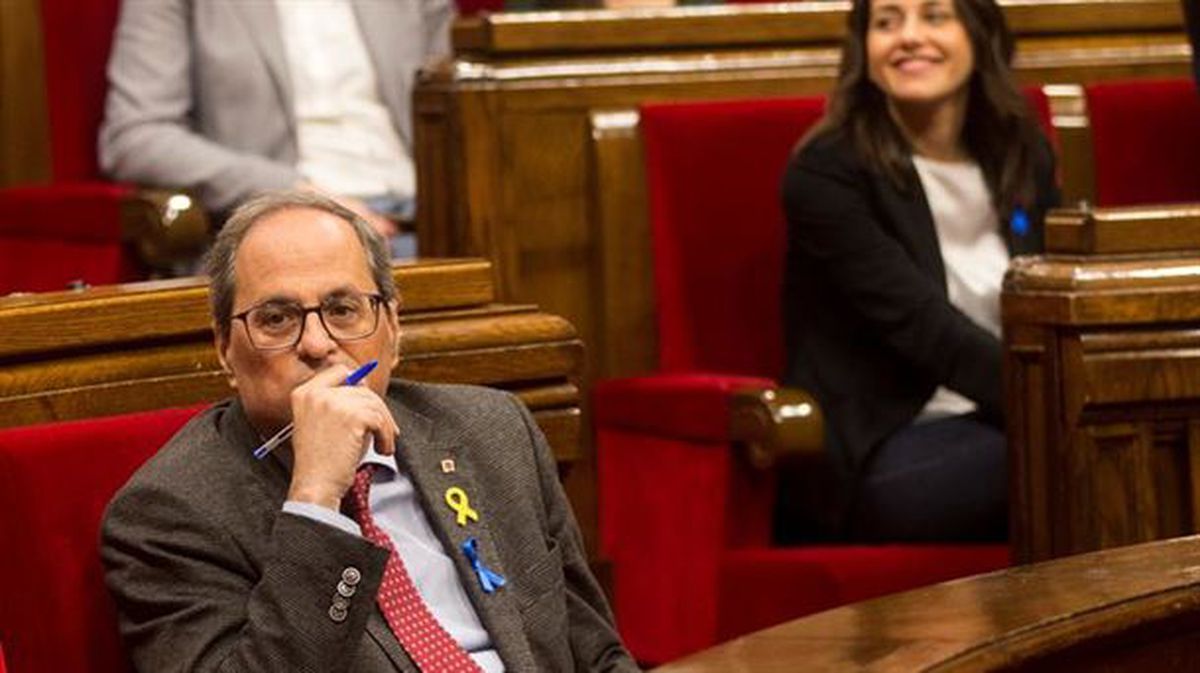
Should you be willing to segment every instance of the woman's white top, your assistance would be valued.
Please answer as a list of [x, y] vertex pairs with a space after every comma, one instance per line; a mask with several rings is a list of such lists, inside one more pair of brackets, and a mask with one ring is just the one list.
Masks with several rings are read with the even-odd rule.
[[[999, 297], [1003, 278], [1009, 262], [1009, 255], [981, 168], [974, 161], [956, 162], [939, 161], [913, 155], [913, 161], [931, 211], [945, 269], [948, 298], [951, 304], [980, 326], [1000, 338], [1001, 332]], [[918, 421], [972, 412], [977, 407], [973, 401], [941, 385], [920, 413]]]

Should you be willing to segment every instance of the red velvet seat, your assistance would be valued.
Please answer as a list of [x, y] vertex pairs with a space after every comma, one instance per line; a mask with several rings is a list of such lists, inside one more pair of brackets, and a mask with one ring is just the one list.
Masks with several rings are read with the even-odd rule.
[[96, 155], [97, 131], [102, 115], [106, 89], [105, 69], [120, 0], [40, 0], [50, 149], [51, 183], [0, 189], [0, 259], [5, 260], [0, 275], [0, 292], [57, 290], [78, 279], [93, 285], [136, 279], [137, 266], [123, 246], [120, 219], [121, 202], [132, 194], [132, 187], [100, 181]]
[[1109, 206], [1180, 202], [1200, 202], [1200, 94], [1191, 78], [1170, 80], [1094, 83], [1085, 88], [1089, 120], [1091, 128], [1095, 171], [1096, 205]]
[[[823, 113], [822, 97], [643, 105], [640, 123], [645, 150], [654, 258], [659, 340], [659, 372], [648, 376], [599, 382], [594, 389], [601, 551], [612, 562], [613, 598], [619, 629], [636, 658], [656, 664], [765, 626], [858, 600], [1007, 566], [1010, 558], [1005, 545], [924, 545], [772, 547], [770, 537], [775, 481], [771, 471], [756, 470], [733, 448], [730, 426], [731, 393], [743, 387], [772, 387], [784, 360], [779, 302], [786, 231], [778, 197], [783, 168], [796, 142]], [[1048, 128], [1049, 108], [1039, 89], [1028, 92], [1039, 117]]]
[[111, 497], [130, 475], [201, 407], [194, 406], [71, 422], [48, 424], [0, 430], [0, 539], [5, 541], [0, 558], [0, 640], [10, 673], [117, 673], [130, 669], [120, 644], [115, 613], [103, 583], [98, 547], [100, 516]]
[[203, 245], [208, 227], [207, 217], [180, 194], [166, 206], [170, 194], [145, 192], [130, 185], [106, 181], [100, 176], [97, 161], [97, 133], [102, 118], [107, 86], [105, 71], [121, 0], [40, 0], [46, 106], [48, 114], [50, 180], [45, 184], [23, 184], [0, 189], [0, 295], [15, 291], [30, 292], [60, 290], [76, 280], [93, 285], [135, 280], [145, 275], [144, 261], [165, 268], [176, 260], [192, 258]]

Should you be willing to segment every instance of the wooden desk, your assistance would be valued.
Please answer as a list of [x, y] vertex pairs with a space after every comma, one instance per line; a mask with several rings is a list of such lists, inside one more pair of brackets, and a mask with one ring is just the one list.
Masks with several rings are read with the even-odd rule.
[[[847, 2], [715, 6], [648, 10], [576, 11], [498, 14], [459, 24], [454, 33], [454, 61], [422, 77], [415, 94], [415, 156], [421, 197], [417, 223], [422, 254], [484, 256], [496, 262], [498, 292], [503, 299], [533, 302], [572, 321], [589, 347], [588, 374], [598, 376], [634, 373], [620, 368], [621, 356], [603, 358], [603, 351], [615, 342], [653, 339], [649, 334], [611, 331], [642, 326], [603, 314], [613, 290], [600, 279], [598, 249], [609, 228], [625, 226], [619, 218], [606, 218], [599, 203], [591, 117], [600, 113], [628, 113], [649, 100], [808, 95], [827, 91], [836, 70]], [[1189, 55], [1178, 0], [1020, 0], [1002, 3], [1019, 37], [1018, 72], [1023, 81], [1079, 84], [1100, 79], [1188, 75]], [[1078, 88], [1057, 89], [1053, 97], [1064, 127], [1064, 148], [1088, 147]], [[1068, 198], [1087, 192], [1089, 155], [1065, 168]], [[617, 279], [618, 292], [648, 295], [651, 289], [638, 279]], [[629, 254], [644, 255], [645, 242]]]
[[1005, 335], [1005, 369], [1012, 484], [1012, 537], [1017, 560], [1026, 561], [1200, 532], [1200, 206], [1057, 211], [1047, 221], [1047, 255], [1016, 259], [1005, 280], [1002, 307]]
[[1104, 551], [958, 580], [840, 608], [755, 633], [656, 669], [656, 673], [807, 672], [868, 670], [888, 673], [1013, 671], [1050, 673], [1184, 671], [1200, 668], [1200, 537], [1192, 537]]
[[[92, 288], [85, 291], [0, 297], [0, 427], [83, 418], [215, 400], [231, 395], [213, 349], [205, 279], [184, 279]], [[589, 541], [595, 538], [594, 489], [589, 480], [576, 477], [574, 468], [591, 460], [581, 439], [578, 383], [583, 347], [570, 322], [527, 305], [495, 304], [491, 265], [488, 261], [465, 259], [401, 263], [393, 268], [401, 299], [401, 361], [394, 374], [418, 380], [480, 384], [509, 389], [523, 399], [546, 434], [565, 474], [567, 488]]]

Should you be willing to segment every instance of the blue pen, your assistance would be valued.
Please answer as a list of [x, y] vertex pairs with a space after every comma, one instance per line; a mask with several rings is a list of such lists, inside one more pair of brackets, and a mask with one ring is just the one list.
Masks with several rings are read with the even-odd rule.
[[[276, 447], [289, 439], [294, 432], [294, 423], [289, 423], [260, 446], [254, 450], [253, 454], [255, 458], [260, 460], [270, 453]], [[371, 360], [350, 373], [342, 383], [346, 386], [353, 386], [359, 383], [377, 367], [379, 360]]]

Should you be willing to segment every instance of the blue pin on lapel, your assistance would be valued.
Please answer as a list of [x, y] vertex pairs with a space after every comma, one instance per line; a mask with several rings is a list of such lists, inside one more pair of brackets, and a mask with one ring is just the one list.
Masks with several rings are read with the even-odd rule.
[[1029, 217], [1026, 211], [1020, 206], [1016, 206], [1013, 210], [1010, 220], [1010, 226], [1012, 233], [1018, 237], [1023, 237], [1028, 234], [1030, 227]]
[[486, 567], [480, 557], [477, 547], [478, 543], [475, 537], [469, 537], [462, 543], [461, 548], [479, 579], [482, 590], [488, 594], [494, 593], [497, 589], [503, 586], [506, 582], [504, 577]]

